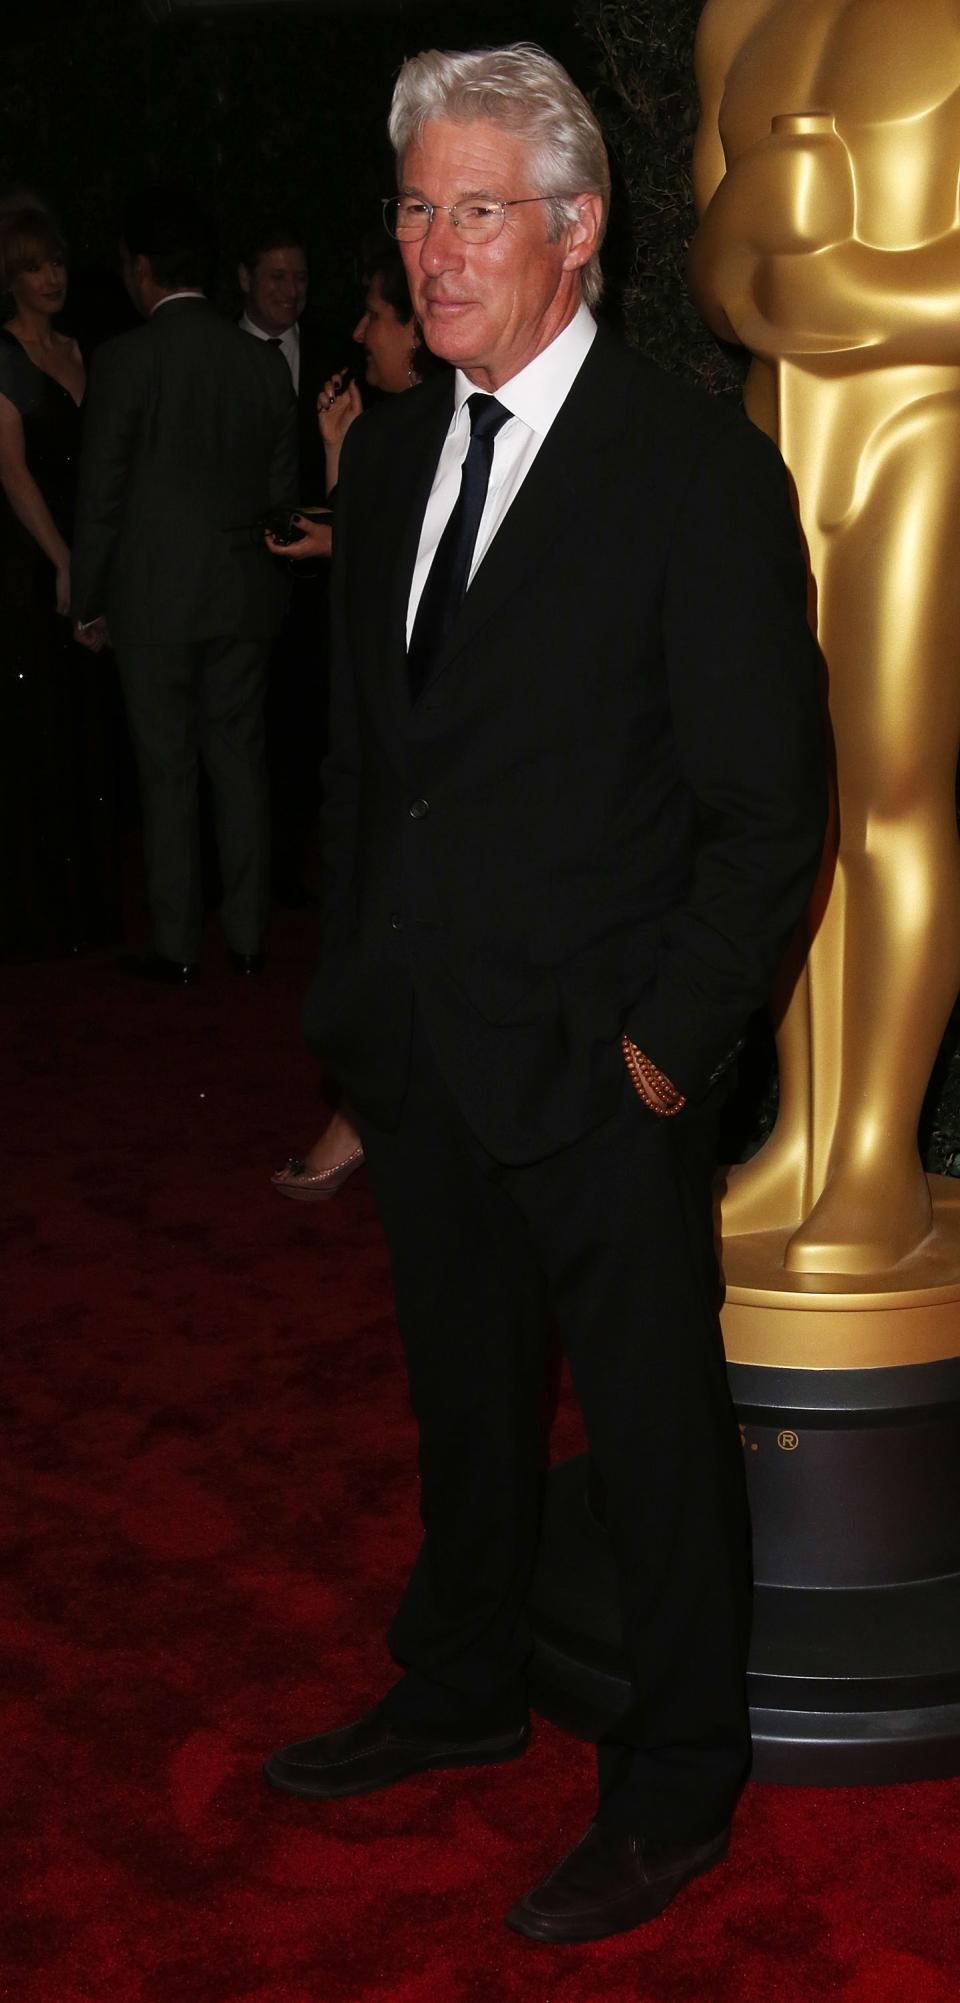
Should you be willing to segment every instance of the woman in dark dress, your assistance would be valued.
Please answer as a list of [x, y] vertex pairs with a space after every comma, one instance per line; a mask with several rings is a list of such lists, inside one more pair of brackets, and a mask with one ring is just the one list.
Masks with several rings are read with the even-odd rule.
[[111, 755], [112, 685], [104, 666], [73, 643], [69, 621], [71, 532], [85, 375], [79, 346], [53, 326], [67, 293], [64, 245], [50, 215], [28, 207], [0, 218], [0, 289], [11, 297], [14, 311], [0, 330], [0, 618], [4, 632], [0, 676], [0, 956], [46, 957], [112, 941], [120, 935], [119, 865], [116, 844], [114, 760]]

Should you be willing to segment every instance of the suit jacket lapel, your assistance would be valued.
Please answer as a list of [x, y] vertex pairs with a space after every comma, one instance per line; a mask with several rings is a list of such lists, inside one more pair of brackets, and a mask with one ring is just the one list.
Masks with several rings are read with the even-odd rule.
[[[620, 347], [600, 328], [576, 379], [508, 513], [475, 574], [459, 614], [423, 688], [431, 687], [512, 593], [521, 588], [583, 504], [583, 488], [589, 486], [591, 462], [618, 433], [622, 415], [616, 362]], [[410, 569], [415, 560], [419, 531], [418, 523]]]
[[390, 498], [390, 514], [394, 538], [386, 555], [384, 575], [385, 652], [391, 679], [405, 709], [410, 705], [406, 668], [406, 627], [407, 609], [423, 520], [443, 442], [448, 432], [453, 406], [453, 372], [437, 384], [431, 406], [415, 411], [416, 425], [403, 451], [395, 455], [396, 475]]

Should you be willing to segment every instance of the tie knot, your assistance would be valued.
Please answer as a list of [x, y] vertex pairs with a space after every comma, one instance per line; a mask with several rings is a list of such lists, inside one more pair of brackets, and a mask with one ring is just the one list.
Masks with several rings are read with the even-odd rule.
[[492, 439], [505, 422], [510, 418], [511, 413], [500, 404], [495, 397], [482, 393], [474, 393], [467, 400], [467, 405], [470, 416], [472, 439]]

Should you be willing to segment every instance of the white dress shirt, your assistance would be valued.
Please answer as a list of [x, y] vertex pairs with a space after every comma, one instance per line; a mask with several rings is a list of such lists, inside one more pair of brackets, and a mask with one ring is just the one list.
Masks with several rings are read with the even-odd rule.
[[[470, 582], [520, 488], [587, 355], [596, 334], [596, 324], [586, 304], [581, 304], [572, 320], [546, 349], [495, 392], [497, 401], [512, 414], [495, 436], [491, 475], [475, 545]], [[470, 415], [465, 403], [478, 389], [458, 368], [455, 375], [455, 411], [439, 459], [423, 522], [407, 610], [407, 637], [408, 645], [422, 593], [440, 539], [460, 493], [461, 473], [471, 437]]]
[[[300, 367], [300, 332], [298, 323], [294, 323], [279, 339], [280, 349], [289, 367], [295, 393], [299, 395]], [[277, 342], [278, 337], [267, 332], [252, 321], [244, 311], [239, 323], [241, 329], [261, 340]]]

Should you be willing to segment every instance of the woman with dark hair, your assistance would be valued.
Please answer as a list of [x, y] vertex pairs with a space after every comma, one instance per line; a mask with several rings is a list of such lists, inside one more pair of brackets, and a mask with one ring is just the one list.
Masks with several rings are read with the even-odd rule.
[[[395, 243], [378, 241], [364, 260], [365, 306], [351, 337], [364, 351], [364, 374], [368, 389], [394, 395], [416, 386], [427, 374], [447, 367], [425, 348], [413, 310], [401, 255]], [[271, 1178], [282, 1194], [301, 1200], [322, 1200], [331, 1196], [363, 1161], [363, 1150], [348, 1105], [342, 1103], [305, 1157], [293, 1156]], [[363, 413], [363, 401], [355, 381], [345, 383], [342, 372], [326, 381], [318, 399], [318, 419], [325, 450], [327, 496], [332, 497], [337, 483], [340, 454], [348, 429]], [[303, 532], [303, 541], [284, 547], [266, 538], [277, 554], [296, 559], [330, 553], [331, 527], [295, 515], [294, 522]]]
[[108, 693], [100, 671], [72, 641], [70, 626], [70, 549], [85, 372], [78, 344], [53, 324], [64, 305], [67, 284], [64, 240], [52, 216], [40, 206], [23, 206], [0, 217], [0, 289], [14, 305], [0, 332], [0, 610], [4, 631], [0, 837], [4, 865], [0, 890], [0, 954], [31, 955], [65, 952], [116, 939], [120, 929], [112, 786], [107, 783], [104, 714]]
[[[364, 258], [363, 279], [365, 289], [364, 308], [351, 337], [364, 351], [364, 378], [368, 389], [380, 394], [397, 394], [416, 386], [430, 374], [447, 367], [426, 348], [413, 309], [401, 255], [395, 242], [377, 240]], [[318, 422], [325, 449], [326, 492], [328, 500], [333, 496], [338, 477], [340, 451], [351, 424], [363, 414], [364, 404], [359, 388], [344, 369], [325, 382], [317, 400]], [[294, 544], [277, 544], [268, 534], [267, 541], [273, 553], [297, 561], [331, 553], [331, 526], [298, 515], [293, 518], [303, 538]]]

